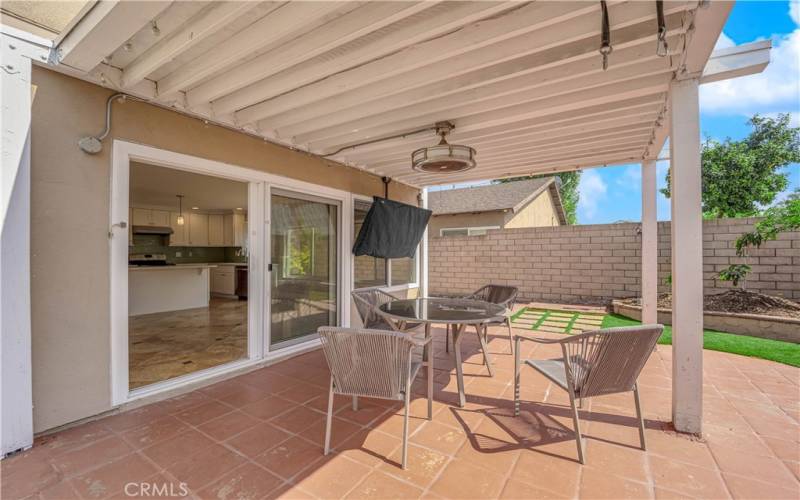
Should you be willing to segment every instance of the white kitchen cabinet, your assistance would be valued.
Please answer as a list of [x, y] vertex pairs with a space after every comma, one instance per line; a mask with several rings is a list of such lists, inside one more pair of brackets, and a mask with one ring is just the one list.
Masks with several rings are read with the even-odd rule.
[[236, 268], [233, 266], [219, 266], [211, 269], [211, 293], [219, 295], [234, 296], [236, 292]]
[[151, 215], [151, 209], [132, 208], [132, 225], [140, 226], [145, 225], [150, 225]]
[[169, 226], [170, 215], [168, 211], [139, 208], [132, 208], [132, 224], [142, 226], [159, 226], [164, 227]]
[[180, 226], [177, 222], [177, 219], [180, 214], [177, 212], [170, 212], [169, 217], [170, 221], [169, 225], [173, 231], [169, 238], [169, 246], [186, 246], [188, 243], [187, 227], [186, 220], [189, 219], [184, 216], [184, 224]]
[[233, 224], [234, 242], [233, 246], [238, 247], [247, 247], [247, 221], [244, 214], [235, 213], [233, 216]]
[[151, 217], [152, 225], [156, 226], [165, 227], [169, 226], [170, 215], [168, 211], [162, 210], [151, 210]]
[[209, 246], [209, 219], [207, 214], [191, 213], [189, 217], [188, 244], [190, 246], [200, 246], [202, 247]]
[[235, 246], [234, 231], [234, 214], [228, 214], [224, 215], [223, 222], [223, 246], [227, 247], [231, 247]]
[[224, 216], [220, 214], [210, 214], [208, 217], [208, 245], [214, 247], [224, 246]]

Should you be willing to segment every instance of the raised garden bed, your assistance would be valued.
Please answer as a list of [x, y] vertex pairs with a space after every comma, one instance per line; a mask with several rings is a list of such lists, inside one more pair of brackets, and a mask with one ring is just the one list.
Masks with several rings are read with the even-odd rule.
[[[800, 304], [778, 297], [773, 297], [741, 290], [732, 290], [719, 294], [706, 296], [704, 302], [704, 328], [768, 339], [800, 343]], [[612, 301], [612, 308], [614, 313], [641, 321], [641, 298]], [[671, 324], [671, 295], [665, 294], [658, 297], [658, 323]]]

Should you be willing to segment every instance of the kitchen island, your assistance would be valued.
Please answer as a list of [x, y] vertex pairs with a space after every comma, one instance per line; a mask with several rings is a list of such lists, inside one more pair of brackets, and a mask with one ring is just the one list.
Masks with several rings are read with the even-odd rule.
[[129, 316], [135, 316], [154, 313], [208, 307], [210, 296], [210, 269], [217, 267], [217, 264], [184, 264], [157, 266], [129, 266], [128, 282], [129, 294]]

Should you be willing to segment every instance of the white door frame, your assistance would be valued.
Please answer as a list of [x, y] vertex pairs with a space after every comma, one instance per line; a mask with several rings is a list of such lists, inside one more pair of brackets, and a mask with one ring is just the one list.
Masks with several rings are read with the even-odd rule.
[[[352, 198], [349, 193], [320, 186], [313, 186], [302, 189], [275, 182], [268, 185], [268, 195], [266, 199], [267, 209], [266, 213], [268, 219], [271, 213], [271, 203], [273, 190], [277, 191], [276, 195], [309, 200], [315, 202], [326, 203], [331, 202], [337, 209], [338, 213], [336, 218], [337, 230], [337, 253], [336, 258], [337, 284], [336, 288], [337, 308], [337, 322], [339, 326], [349, 326], [349, 296], [351, 288], [349, 255], [351, 246], [349, 233], [353, 224], [352, 212], [347, 220], [344, 213], [346, 209], [352, 211]], [[313, 338], [301, 341], [302, 337], [295, 340], [294, 344], [273, 347], [268, 338], [265, 346], [267, 355], [271, 354], [283, 356], [298, 350], [304, 350], [311, 345], [319, 345], [319, 338]], [[271, 301], [267, 305], [265, 320], [269, 322]], [[266, 236], [268, 241], [267, 248], [271, 248], [271, 227]], [[270, 283], [266, 286], [271, 289], [271, 276]], [[281, 178], [285, 181], [289, 180], [293, 184], [292, 180]], [[349, 225], [344, 221], [349, 220]]]
[[[269, 351], [269, 279], [267, 272], [270, 244], [269, 237], [270, 191], [274, 188], [332, 199], [341, 202], [338, 275], [339, 325], [349, 325], [350, 312], [345, 299], [350, 293], [350, 280], [344, 278], [350, 274], [349, 259], [343, 257], [349, 254], [351, 243], [350, 233], [343, 230], [352, 224], [352, 203], [350, 194], [344, 191], [221, 162], [116, 139], [113, 143], [112, 157], [110, 219], [109, 223], [111, 324], [111, 401], [114, 406], [223, 374], [236, 371], [271, 358], [288, 355], [320, 342], [316, 339], [275, 351]], [[249, 183], [248, 216], [248, 236], [250, 252], [248, 290], [248, 358], [132, 390], [129, 390], [128, 369], [128, 246], [129, 166], [131, 160]], [[252, 307], [259, 303], [263, 307]]]

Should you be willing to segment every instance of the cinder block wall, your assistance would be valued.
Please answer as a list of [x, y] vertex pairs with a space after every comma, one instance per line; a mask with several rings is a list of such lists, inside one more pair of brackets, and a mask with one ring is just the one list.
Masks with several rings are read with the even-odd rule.
[[[495, 230], [484, 236], [458, 237], [432, 237], [429, 243], [429, 285], [432, 294], [459, 294], [469, 292], [487, 283], [509, 284], [520, 288], [520, 297], [525, 300], [602, 302], [615, 298], [639, 295], [641, 269], [639, 223], [566, 226]], [[759, 249], [752, 249], [747, 260], [735, 256], [735, 240], [743, 233], [751, 230], [758, 218], [704, 220], [704, 290], [705, 294], [718, 293], [731, 287], [730, 283], [717, 280], [715, 274], [732, 263], [748, 263], [753, 269], [745, 284], [748, 290], [800, 300], [800, 231], [782, 233], [777, 240], [768, 242]], [[670, 222], [658, 223], [659, 241], [659, 292], [670, 291], [665, 279], [670, 272]]]

